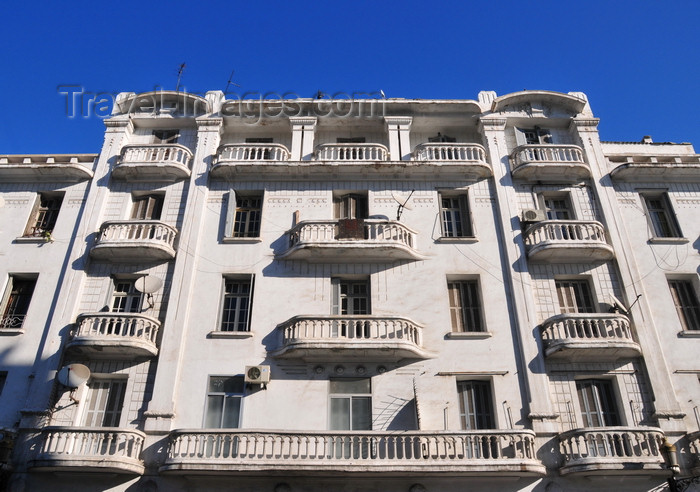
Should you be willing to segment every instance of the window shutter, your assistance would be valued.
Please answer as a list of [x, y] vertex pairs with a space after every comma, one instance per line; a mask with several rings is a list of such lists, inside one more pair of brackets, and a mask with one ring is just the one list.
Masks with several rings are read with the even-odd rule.
[[39, 210], [41, 203], [41, 195], [37, 194], [34, 202], [24, 234], [26, 236], [36, 235], [35, 234], [36, 227], [40, 224], [37, 223]]
[[236, 214], [236, 204], [237, 206], [236, 194], [234, 190], [230, 188], [228, 195], [225, 226], [224, 237], [233, 237], [234, 233], [235, 220]]
[[2, 312], [0, 313], [2, 317], [5, 317], [7, 314], [9, 299], [13, 290], [13, 277], [9, 275], [5, 291], [2, 298], [2, 303], [0, 304], [2, 307]]
[[472, 212], [468, 202], [468, 195], [460, 195], [459, 200], [459, 204], [461, 212], [462, 228], [462, 236], [474, 236], [473, 227]]
[[331, 299], [332, 303], [332, 308], [331, 313], [334, 315], [338, 315], [341, 313], [340, 304], [340, 279], [336, 278], [331, 279], [332, 293]]
[[515, 133], [517, 146], [525, 145], [528, 143], [527, 142], [524, 131], [523, 130], [519, 128], [515, 128]]
[[246, 330], [250, 332], [251, 330], [251, 317], [253, 306], [253, 299], [255, 279], [255, 275], [251, 273], [250, 280], [250, 284], [248, 300], [248, 304], [246, 324]]

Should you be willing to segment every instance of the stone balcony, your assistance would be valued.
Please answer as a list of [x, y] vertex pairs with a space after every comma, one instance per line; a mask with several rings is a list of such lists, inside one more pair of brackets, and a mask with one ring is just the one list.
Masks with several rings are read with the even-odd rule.
[[178, 231], [173, 227], [158, 220], [129, 220], [125, 221], [108, 221], [103, 223], [94, 246], [89, 253], [93, 259], [120, 262], [164, 261], [175, 258], [175, 241]]
[[314, 154], [314, 159], [320, 161], [388, 161], [389, 152], [386, 146], [380, 144], [362, 143], [331, 143], [318, 145]]
[[690, 453], [691, 465], [691, 471], [694, 476], [700, 476], [700, 431], [696, 431], [696, 432], [688, 434], [688, 440]]
[[137, 430], [114, 428], [48, 427], [42, 431], [40, 447], [34, 459], [29, 463], [29, 467], [35, 471], [69, 471], [94, 472], [139, 475], [144, 474], [144, 465], [140, 457], [145, 437], [143, 433]]
[[170, 182], [190, 177], [191, 171], [192, 152], [187, 147], [176, 144], [151, 144], [141, 145], [128, 145], [123, 148], [120, 156], [113, 168], [111, 175], [114, 179], [130, 181], [163, 181]]
[[548, 359], [572, 361], [606, 361], [641, 356], [640, 346], [633, 339], [632, 332], [628, 318], [620, 314], [596, 313], [568, 313], [554, 316], [546, 320], [541, 327], [542, 338], [545, 346], [545, 355]]
[[98, 154], [76, 154], [74, 155], [0, 155], [0, 181], [5, 182], [76, 182], [91, 179], [94, 175], [92, 168]]
[[471, 179], [482, 179], [492, 176], [492, 170], [486, 156], [486, 152], [483, 146], [477, 144], [455, 143], [427, 143], [416, 146], [412, 156], [412, 160], [422, 162], [430, 162], [433, 166], [454, 168], [454, 171], [461, 170], [465, 176]]
[[669, 182], [680, 183], [700, 181], [700, 155], [668, 156], [642, 156], [628, 157], [620, 164], [618, 159], [611, 159], [611, 165], [618, 164], [610, 173], [611, 179], [624, 182], [642, 182], [646, 183]]
[[377, 219], [350, 219], [346, 220], [317, 220], [300, 222], [288, 232], [289, 246], [287, 250], [278, 255], [278, 259], [304, 260], [310, 262], [378, 262], [402, 260], [418, 260], [426, 258], [416, 250], [416, 232], [397, 221]]
[[585, 162], [582, 149], [575, 145], [559, 145], [546, 144], [542, 145], [523, 145], [516, 148], [511, 155], [512, 177], [532, 182], [557, 182], [562, 183], [577, 182], [591, 177], [590, 167]]
[[559, 435], [561, 455], [565, 458], [560, 468], [560, 475], [578, 474], [593, 475], [670, 475], [661, 450], [665, 436], [660, 429], [649, 427], [602, 427], [577, 429], [565, 432]]
[[607, 242], [604, 226], [597, 221], [545, 220], [533, 224], [525, 230], [524, 235], [528, 258], [533, 261], [556, 262], [607, 261], [614, 257], [613, 248]]
[[160, 323], [157, 319], [137, 313], [113, 313], [101, 312], [99, 313], [85, 313], [78, 316], [75, 327], [67, 344], [67, 348], [82, 353], [99, 356], [124, 358], [125, 357], [156, 356], [158, 352], [157, 340]]
[[305, 431], [301, 432], [285, 431], [197, 429], [172, 431], [165, 462], [160, 468], [160, 473], [197, 474], [244, 474], [299, 473], [323, 475], [330, 473], [369, 474], [376, 473], [385, 476], [404, 476], [415, 473], [441, 475], [542, 476], [546, 471], [535, 455], [534, 432], [527, 430], [491, 430], [454, 432], [442, 431]]
[[211, 177], [217, 179], [232, 179], [240, 174], [251, 173], [258, 173], [268, 168], [276, 168], [281, 163], [285, 163], [282, 167], [289, 167], [286, 163], [289, 158], [289, 150], [281, 144], [239, 143], [237, 144], [227, 144], [220, 146], [210, 172]]
[[426, 359], [432, 355], [423, 348], [422, 327], [409, 319], [398, 317], [363, 315], [336, 315], [334, 316], [296, 316], [278, 326], [279, 348], [271, 352], [272, 356], [284, 358], [298, 358], [308, 361], [365, 361], [396, 362], [406, 359]]

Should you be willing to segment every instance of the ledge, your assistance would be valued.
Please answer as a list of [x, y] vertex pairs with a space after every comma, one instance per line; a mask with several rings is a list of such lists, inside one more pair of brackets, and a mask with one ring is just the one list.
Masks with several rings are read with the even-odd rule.
[[689, 242], [689, 239], [684, 237], [653, 237], [648, 239], [648, 243], [657, 244], [685, 244]]
[[12, 241], [15, 243], [22, 243], [43, 244], [55, 242], [53, 240], [49, 240], [45, 237], [23, 236], [19, 236]]
[[225, 244], [248, 243], [258, 243], [262, 242], [262, 237], [223, 237], [221, 242]]
[[484, 339], [489, 338], [493, 336], [492, 332], [449, 332], [445, 334], [445, 339]]
[[437, 238], [436, 237], [435, 242], [440, 243], [475, 243], [480, 242], [478, 238], [474, 236], [454, 237], [447, 237], [441, 236]]
[[229, 331], [212, 331], [207, 334], [207, 338], [232, 339], [244, 339], [251, 338], [255, 335], [251, 332]]
[[678, 333], [678, 337], [687, 338], [700, 338], [700, 330], [683, 330]]
[[25, 330], [21, 328], [17, 329], [0, 329], [0, 336], [12, 336], [21, 335], [25, 333]]

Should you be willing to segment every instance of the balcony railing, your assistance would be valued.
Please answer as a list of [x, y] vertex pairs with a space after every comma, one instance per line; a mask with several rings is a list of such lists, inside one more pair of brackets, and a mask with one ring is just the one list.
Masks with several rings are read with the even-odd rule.
[[232, 163], [243, 161], [284, 161], [289, 159], [289, 151], [285, 146], [278, 144], [241, 143], [239, 144], [227, 144], [220, 147], [217, 154], [217, 164]]
[[135, 261], [144, 260], [151, 261], [172, 259], [175, 255], [175, 239], [178, 231], [173, 227], [157, 220], [129, 220], [127, 221], [108, 221], [103, 223], [96, 242], [90, 253], [93, 258], [117, 261]]
[[694, 476], [700, 475], [700, 431], [696, 431], [696, 432], [688, 434], [689, 450], [690, 448], [691, 460], [692, 472]]
[[661, 429], [641, 427], [604, 427], [577, 429], [562, 433], [559, 438], [564, 461], [560, 469], [561, 475], [581, 472], [607, 474], [613, 473], [620, 474], [627, 472], [631, 474], [638, 474], [643, 471], [658, 474], [668, 474], [661, 449], [665, 438]]
[[158, 352], [156, 343], [160, 324], [159, 320], [137, 313], [86, 313], [78, 316], [76, 326], [67, 347], [83, 351], [93, 351], [100, 355], [147, 356], [155, 356]]
[[189, 177], [191, 172], [190, 168], [192, 153], [187, 147], [175, 144], [152, 144], [146, 145], [141, 144], [137, 145], [128, 145], [123, 148], [121, 155], [112, 172], [112, 176], [117, 179], [134, 180], [155, 180], [172, 181]]
[[67, 155], [56, 154], [52, 155], [0, 155], [0, 182], [6, 183], [11, 182], [77, 182], [93, 178], [94, 173], [92, 169], [98, 154], [79, 154]]
[[612, 247], [606, 241], [605, 229], [602, 224], [596, 221], [546, 220], [534, 224], [527, 228], [524, 234], [525, 238], [525, 244], [528, 250], [528, 258], [539, 261], [564, 262], [586, 260], [608, 260], [613, 258], [614, 254]]
[[326, 259], [332, 259], [336, 261], [354, 261], [361, 258], [367, 261], [380, 261], [396, 259], [421, 259], [425, 257], [415, 250], [416, 233], [401, 222], [377, 219], [351, 219], [349, 220], [326, 220], [302, 221], [288, 232], [289, 247], [279, 258], [304, 259], [311, 261], [322, 261]]
[[388, 150], [384, 145], [378, 144], [352, 143], [335, 143], [331, 144], [324, 144], [317, 146], [314, 159], [322, 161], [386, 161], [388, 157]]
[[144, 465], [140, 458], [145, 435], [137, 430], [114, 428], [49, 427], [42, 432], [41, 445], [35, 459], [28, 465], [35, 470], [69, 470], [94, 471], [141, 475], [144, 471]]
[[360, 359], [385, 361], [407, 359], [426, 358], [430, 356], [422, 347], [422, 327], [409, 319], [398, 317], [337, 315], [335, 316], [297, 316], [278, 326], [281, 342], [281, 348], [274, 352], [274, 356], [301, 358], [308, 360], [336, 360], [347, 358], [354, 360]]
[[557, 315], [548, 319], [543, 323], [541, 331], [546, 350], [546, 356], [552, 358], [564, 358], [568, 360], [613, 360], [618, 358], [639, 356], [641, 352], [639, 345], [634, 341], [628, 318], [620, 314], [596, 313], [571, 313]]
[[413, 159], [423, 161], [465, 161], [486, 163], [486, 154], [485, 150], [482, 146], [477, 144], [455, 143], [427, 143], [418, 145], [413, 152]]
[[537, 181], [546, 181], [573, 182], [590, 177], [590, 169], [585, 162], [582, 149], [575, 145], [547, 145], [523, 145], [516, 148], [511, 155], [512, 173], [514, 177]]
[[301, 470], [312, 473], [345, 472], [365, 473], [369, 472], [476, 473], [487, 473], [497, 475], [540, 475], [546, 471], [535, 455], [534, 432], [526, 430], [494, 430], [451, 432], [433, 431], [429, 432], [331, 431], [326, 432], [260, 431], [199, 429], [174, 431], [171, 435], [166, 461], [159, 471], [218, 472], [232, 472], [249, 470], [266, 471], [290, 471]]

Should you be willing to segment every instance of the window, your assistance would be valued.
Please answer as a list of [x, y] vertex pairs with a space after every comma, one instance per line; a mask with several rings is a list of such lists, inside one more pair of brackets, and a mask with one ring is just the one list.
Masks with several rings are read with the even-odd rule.
[[452, 281], [448, 282], [448, 291], [450, 303], [450, 309], [453, 332], [479, 332], [484, 331], [482, 319], [482, 312], [478, 281], [476, 280], [465, 280], [463, 281]]
[[553, 143], [551, 132], [549, 130], [537, 127], [530, 129], [515, 128], [517, 145], [532, 145], [549, 144]]
[[647, 217], [651, 227], [654, 237], [663, 238], [673, 238], [682, 237], [680, 230], [675, 218], [667, 193], [645, 193], [641, 195], [647, 212]]
[[133, 196], [133, 203], [131, 215], [131, 219], [138, 220], [160, 220], [163, 203], [163, 196], [158, 194], [152, 194], [154, 195]]
[[[332, 303], [332, 315], [350, 316], [367, 315], [371, 313], [370, 296], [370, 284], [368, 279], [358, 280], [352, 280], [337, 278], [332, 278], [332, 285], [333, 292]], [[370, 338], [370, 326], [369, 321], [360, 319], [356, 320], [351, 319], [334, 321], [331, 334], [333, 337], [366, 338]]]
[[260, 230], [262, 203], [263, 202], [262, 195], [255, 194], [251, 195], [244, 195], [238, 194], [233, 190], [229, 190], [228, 207], [226, 221], [226, 237], [241, 238], [256, 238], [260, 236]]
[[244, 378], [241, 376], [210, 376], [208, 386], [206, 410], [204, 424], [204, 428], [239, 428], [241, 423], [242, 405], [244, 393]]
[[487, 429], [491, 429], [495, 428], [490, 381], [458, 381], [457, 386], [459, 395], [460, 407], [460, 414], [462, 429], [466, 430]]
[[177, 143], [179, 136], [179, 130], [153, 130], [153, 142], [156, 144], [173, 144]]
[[371, 430], [372, 424], [371, 385], [369, 378], [349, 378], [345, 379], [330, 379], [330, 430]]
[[555, 285], [560, 308], [562, 314], [571, 313], [591, 313], [595, 312], [594, 304], [589, 284], [587, 280], [556, 280]]
[[695, 290], [692, 281], [680, 279], [670, 279], [668, 282], [671, 293], [683, 330], [700, 330], [700, 304]]
[[16, 330], [21, 328], [25, 320], [36, 284], [36, 278], [28, 278], [15, 276], [11, 275], [8, 282], [2, 304], [2, 317], [0, 320], [0, 329]]
[[574, 218], [574, 215], [572, 211], [568, 196], [554, 195], [556, 196], [547, 195], [543, 195], [541, 200], [548, 220], [570, 220]]
[[468, 203], [468, 198], [466, 194], [454, 195], [449, 195], [441, 194], [440, 198], [442, 234], [443, 237], [473, 237], [473, 232], [470, 217], [470, 213]]
[[141, 312], [143, 298], [143, 294], [136, 289], [135, 284], [135, 279], [114, 279], [114, 288], [112, 298], [111, 312], [133, 313], [137, 313]]
[[119, 427], [124, 400], [127, 380], [123, 379], [94, 379], [88, 383], [88, 395], [86, 401], [86, 407], [83, 425], [89, 427]]
[[54, 194], [41, 193], [37, 197], [26, 229], [24, 233], [24, 237], [47, 237], [54, 229], [62, 202], [63, 198], [63, 194]]
[[437, 136], [433, 137], [429, 137], [428, 141], [430, 142], [428, 143], [454, 143], [456, 142], [456, 138], [443, 135], [439, 132], [438, 132]]
[[252, 297], [252, 277], [246, 278], [226, 278], [224, 281], [224, 290], [222, 308], [221, 331], [230, 332], [246, 332], [250, 330], [250, 312]]
[[576, 382], [577, 393], [582, 417], [582, 421], [583, 427], [593, 427], [616, 426], [620, 425], [620, 420], [615, 403], [615, 399], [612, 382], [608, 380], [584, 380]]
[[334, 196], [334, 215], [336, 219], [364, 219], [368, 217], [368, 212], [367, 195], [360, 193], [349, 193], [341, 195]]

